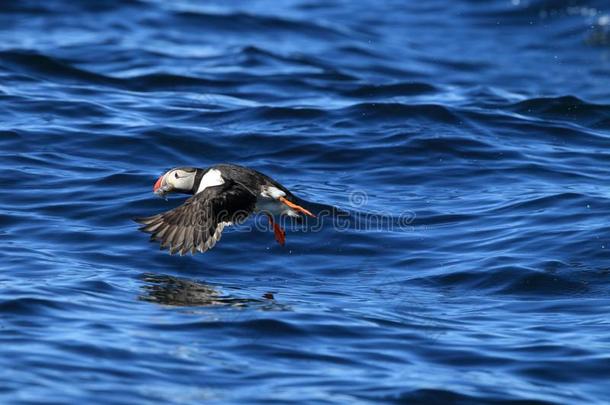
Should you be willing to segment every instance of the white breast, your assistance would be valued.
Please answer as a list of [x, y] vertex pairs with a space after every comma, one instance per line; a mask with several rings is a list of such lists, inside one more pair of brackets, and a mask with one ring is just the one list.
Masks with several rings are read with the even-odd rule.
[[283, 197], [287, 194], [286, 193], [279, 189], [273, 186], [269, 186], [267, 187], [263, 187], [261, 191], [261, 196], [270, 198], [275, 199], [280, 199], [278, 198]]
[[270, 186], [268, 187], [263, 187], [260, 194], [257, 196], [257, 200], [255, 208], [255, 212], [264, 212], [273, 215], [286, 215], [296, 217], [300, 215], [286, 205], [279, 201], [279, 197], [283, 197], [287, 194], [276, 187]]
[[219, 185], [224, 184], [224, 180], [221, 175], [220, 171], [216, 169], [211, 169], [202, 176], [197, 192], [198, 194], [208, 187], [216, 186]]

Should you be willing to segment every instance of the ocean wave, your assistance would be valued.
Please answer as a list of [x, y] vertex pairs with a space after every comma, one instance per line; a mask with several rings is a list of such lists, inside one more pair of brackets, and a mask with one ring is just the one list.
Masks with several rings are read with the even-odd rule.
[[[289, 402], [297, 398], [305, 402], [608, 403], [605, 389], [610, 242], [607, 154], [609, 117], [605, 35], [608, 9], [602, 1], [583, 5], [567, 0], [464, 2], [447, 7], [447, 2], [287, 2], [270, 7], [266, 2], [212, 3], [146, 1], [70, 2], [56, 0], [46, 3], [21, 2], [3, 5], [0, 57], [0, 242], [3, 270], [0, 274], [0, 366], [10, 371], [0, 392], [0, 402], [87, 402], [102, 395], [110, 402]], [[226, 229], [218, 246], [203, 255], [176, 257], [162, 253], [131, 219], [167, 211], [182, 204], [187, 194], [159, 200], [152, 192], [153, 183], [164, 171], [177, 166], [206, 167], [223, 161], [250, 166], [278, 180], [310, 205], [317, 218], [279, 223], [286, 228], [286, 246], [278, 245], [264, 215]]]

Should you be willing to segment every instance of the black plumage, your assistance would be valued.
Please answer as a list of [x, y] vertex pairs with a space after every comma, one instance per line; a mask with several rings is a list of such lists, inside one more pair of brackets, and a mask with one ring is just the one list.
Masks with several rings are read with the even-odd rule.
[[221, 163], [211, 167], [207, 170], [215, 169], [220, 171], [224, 179], [231, 179], [243, 185], [249, 189], [259, 192], [265, 187], [274, 187], [282, 191], [286, 194], [285, 197], [291, 200], [300, 200], [285, 187], [270, 177], [256, 170], [246, 167], [233, 164]]
[[224, 184], [210, 187], [186, 200], [184, 204], [172, 210], [149, 217], [135, 219], [144, 226], [139, 229], [151, 234], [151, 241], [159, 241], [161, 249], [168, 249], [171, 254], [178, 253], [182, 255], [189, 252], [193, 254], [197, 251], [204, 252], [212, 248], [220, 238], [224, 226], [244, 221], [254, 210], [257, 199], [256, 195], [247, 187], [231, 179], [227, 179]]

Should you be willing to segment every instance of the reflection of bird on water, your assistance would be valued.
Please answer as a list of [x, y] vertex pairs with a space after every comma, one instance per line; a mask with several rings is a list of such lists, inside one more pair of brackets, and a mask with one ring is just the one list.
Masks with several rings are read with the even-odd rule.
[[238, 298], [223, 294], [217, 289], [209, 285], [165, 275], [143, 274], [140, 279], [150, 284], [143, 285], [144, 294], [140, 295], [139, 299], [164, 305], [179, 306], [235, 306], [244, 307], [253, 304], [266, 304], [273, 303], [273, 294], [269, 293], [264, 294], [261, 299], [243, 298]]

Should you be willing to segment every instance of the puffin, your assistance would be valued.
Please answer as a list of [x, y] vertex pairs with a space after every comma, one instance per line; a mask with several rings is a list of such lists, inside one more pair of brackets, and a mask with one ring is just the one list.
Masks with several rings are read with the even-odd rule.
[[270, 177], [253, 169], [233, 164], [218, 164], [207, 168], [181, 167], [173, 168], [158, 178], [153, 187], [153, 193], [162, 198], [171, 193], [180, 193], [193, 195], [181, 205], [171, 210], [147, 217], [134, 219], [142, 225], [139, 230], [151, 234], [150, 241], [160, 242], [160, 249], [167, 249], [170, 254], [203, 253], [214, 247], [221, 237], [222, 230], [228, 226], [241, 223], [253, 213], [264, 213], [273, 227], [275, 240], [284, 247], [286, 236], [285, 231], [278, 223], [276, 217], [287, 216], [296, 218], [315, 217], [313, 213], [297, 203], [302, 201], [281, 184]]

